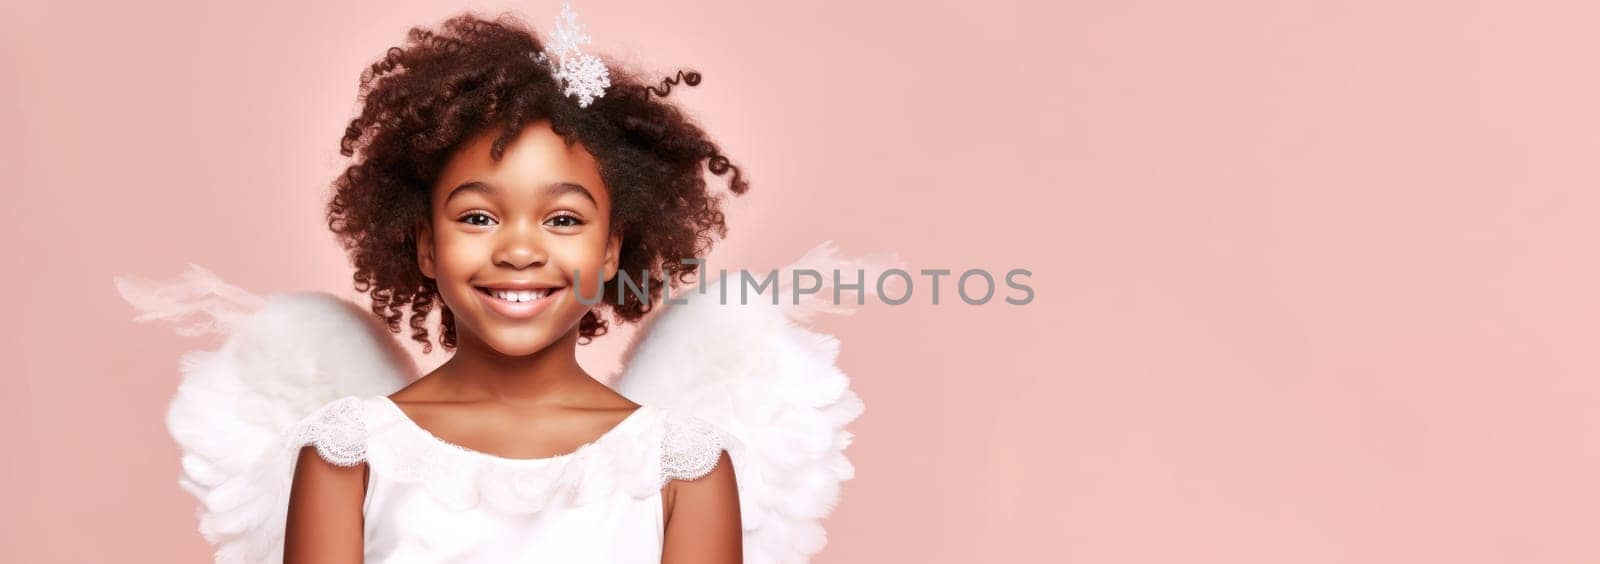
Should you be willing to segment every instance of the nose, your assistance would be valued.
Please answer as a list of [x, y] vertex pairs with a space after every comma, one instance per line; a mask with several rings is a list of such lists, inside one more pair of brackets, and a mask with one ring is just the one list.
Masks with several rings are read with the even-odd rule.
[[542, 232], [536, 227], [528, 227], [524, 221], [500, 230], [496, 247], [492, 259], [496, 265], [520, 270], [525, 268], [541, 266], [547, 261], [547, 255], [541, 238]]

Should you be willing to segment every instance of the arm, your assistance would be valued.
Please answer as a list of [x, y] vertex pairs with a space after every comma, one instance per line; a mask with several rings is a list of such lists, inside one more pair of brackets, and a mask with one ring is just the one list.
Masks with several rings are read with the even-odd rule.
[[669, 504], [662, 557], [663, 564], [699, 563], [712, 564], [742, 564], [742, 531], [737, 484], [732, 462], [726, 450], [720, 453], [716, 466], [710, 473], [694, 481], [673, 480], [668, 486], [667, 499]]
[[293, 476], [284, 541], [284, 563], [289, 564], [323, 564], [360, 563], [363, 558], [363, 509], [366, 475], [366, 464], [347, 467], [336, 466], [317, 455], [316, 446], [304, 446], [300, 451]]

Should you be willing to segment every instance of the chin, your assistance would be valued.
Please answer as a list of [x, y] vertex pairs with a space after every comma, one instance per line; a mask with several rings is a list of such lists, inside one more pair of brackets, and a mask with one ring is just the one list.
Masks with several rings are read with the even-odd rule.
[[561, 335], [542, 331], [508, 331], [500, 334], [488, 335], [483, 339], [486, 345], [501, 355], [512, 357], [530, 356], [550, 346], [559, 340]]

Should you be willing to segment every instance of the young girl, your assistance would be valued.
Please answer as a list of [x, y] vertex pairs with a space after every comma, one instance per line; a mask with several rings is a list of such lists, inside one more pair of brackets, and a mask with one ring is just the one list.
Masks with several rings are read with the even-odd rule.
[[[330, 225], [354, 256], [356, 285], [373, 297], [373, 309], [394, 325], [409, 309], [412, 337], [427, 344], [426, 314], [437, 304], [443, 314], [441, 344], [457, 352], [441, 367], [387, 398], [360, 403], [365, 421], [394, 420], [393, 434], [412, 435], [506, 468], [597, 463], [567, 460], [582, 446], [608, 447], [626, 433], [694, 433], [685, 421], [675, 426], [595, 380], [575, 360], [578, 341], [604, 333], [605, 321], [578, 298], [598, 298], [622, 321], [641, 318], [651, 303], [610, 287], [618, 272], [652, 275], [651, 298], [660, 293], [663, 274], [682, 280], [695, 270], [679, 260], [700, 256], [724, 226], [717, 199], [708, 193], [700, 168], [711, 161], [714, 172], [732, 171], [733, 192], [744, 193], [745, 183], [702, 131], [660, 97], [669, 87], [649, 91], [632, 76], [609, 72], [609, 88], [585, 106], [563, 93], [565, 86], [539, 58], [547, 49], [533, 34], [508, 21], [490, 22], [468, 16], [449, 20], [440, 31], [414, 30], [407, 46], [393, 50], [361, 78], [365, 105], [342, 139], [342, 152], [358, 160], [339, 178], [329, 211]], [[402, 482], [373, 464], [320, 457], [316, 445], [304, 447], [296, 467], [284, 543], [288, 562], [378, 561], [591, 561], [736, 562], [742, 553], [736, 478], [727, 453], [712, 443], [687, 444], [678, 437], [661, 437], [665, 443], [714, 450], [667, 453], [693, 463], [665, 469], [666, 486], [642, 499], [624, 490], [582, 507], [564, 507], [534, 496], [495, 513], [451, 513], [422, 486]], [[381, 432], [367, 441], [391, 439]]]
[[[382, 324], [432, 348], [429, 312], [439, 307], [438, 343], [454, 356], [417, 379], [385, 334], [331, 296], [275, 296], [263, 301], [196, 270], [181, 291], [119, 280], [119, 289], [150, 318], [215, 317], [231, 338], [221, 349], [191, 356], [168, 423], [184, 452], [184, 486], [203, 501], [201, 530], [228, 562], [345, 562], [717, 562], [805, 560], [825, 542], [820, 523], [853, 470], [841, 452], [851, 439], [844, 427], [862, 408], [833, 362], [837, 343], [791, 323], [820, 308], [775, 301], [750, 313], [696, 296], [655, 316], [615, 391], [583, 371], [574, 347], [606, 332], [607, 320], [638, 321], [654, 308], [666, 284], [692, 281], [714, 238], [726, 234], [720, 198], [709, 191], [704, 171], [728, 177], [733, 194], [745, 193], [747, 183], [702, 130], [665, 99], [674, 84], [696, 85], [700, 75], [685, 71], [655, 85], [577, 49], [587, 40], [568, 8], [548, 42], [513, 20], [459, 16], [435, 30], [418, 29], [361, 76], [361, 112], [348, 126], [340, 147], [354, 161], [335, 182], [328, 223], [353, 257], [355, 288], [368, 294]], [[826, 244], [799, 263], [813, 269], [863, 266], [835, 259]]]

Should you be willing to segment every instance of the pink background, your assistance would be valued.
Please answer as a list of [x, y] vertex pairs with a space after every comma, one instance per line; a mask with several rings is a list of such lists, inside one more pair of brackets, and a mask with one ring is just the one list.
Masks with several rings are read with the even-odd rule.
[[[599, 48], [663, 71], [692, 63], [707, 80], [681, 98], [747, 170], [754, 188], [732, 208], [732, 232], [712, 262], [770, 268], [831, 237], [848, 253], [897, 252], [912, 268], [1031, 268], [1037, 299], [1029, 306], [965, 306], [951, 294], [822, 323], [844, 340], [842, 361], [868, 405], [850, 454], [858, 466], [819, 562], [1350, 562], [1600, 562], [1600, 296], [1599, 42], [1592, 33], [1600, 11], [1584, 2], [1483, 1], [1121, 2], [581, 2], [577, 5]], [[162, 420], [180, 351], [203, 344], [135, 323], [110, 284], [113, 274], [173, 277], [191, 260], [255, 291], [347, 290], [347, 264], [320, 221], [326, 186], [338, 169], [337, 140], [353, 110], [357, 73], [414, 24], [432, 24], [464, 8], [519, 11], [544, 28], [557, 14], [556, 0], [473, 4], [389, 1], [334, 7], [311, 1], [232, 6], [230, 2], [32, 2], [8, 6], [0, 20], [0, 176], [5, 182], [4, 354], [0, 544], [11, 562], [199, 562], [207, 558]], [[594, 370], [609, 371], [620, 336], [585, 353]]]

